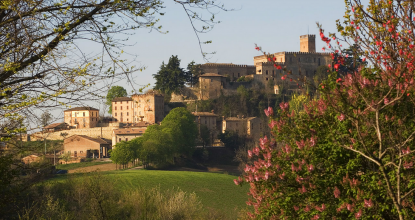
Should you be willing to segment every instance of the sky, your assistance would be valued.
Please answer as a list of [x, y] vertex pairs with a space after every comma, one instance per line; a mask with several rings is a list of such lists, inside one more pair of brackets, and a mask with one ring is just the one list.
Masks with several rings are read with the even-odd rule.
[[[289, 0], [223, 0], [221, 1], [229, 11], [214, 10], [216, 20], [220, 22], [210, 32], [198, 35], [202, 42], [211, 40], [211, 44], [203, 45], [204, 52], [215, 52], [216, 54], [208, 56], [211, 63], [227, 63], [253, 65], [253, 57], [262, 54], [255, 50], [255, 42], [265, 51], [272, 53], [287, 51], [299, 51], [300, 47], [299, 39], [300, 35], [311, 34], [317, 35], [316, 42], [316, 51], [321, 53], [321, 49], [325, 44], [320, 40], [316, 22], [322, 24], [326, 32], [336, 32], [336, 19], [343, 19], [345, 8], [344, 1], [340, 0]], [[127, 44], [132, 45], [122, 48], [125, 52], [123, 58], [136, 61], [131, 65], [147, 67], [144, 71], [134, 73], [134, 83], [140, 85], [151, 84], [149, 88], [153, 88], [155, 81], [152, 75], [157, 73], [163, 60], [166, 64], [172, 55], [177, 55], [181, 62], [182, 68], [186, 68], [188, 63], [194, 61], [199, 64], [206, 63], [200, 51], [198, 40], [183, 8], [172, 0], [165, 0], [165, 15], [160, 17], [160, 22], [155, 26], [162, 25], [167, 34], [141, 29], [132, 32]], [[63, 121], [63, 110], [50, 110], [57, 123]], [[86, 53], [94, 53], [102, 50], [95, 45], [83, 44]], [[113, 83], [113, 86], [117, 85], [122, 86], [131, 94], [132, 88], [126, 80]], [[102, 108], [102, 103], [89, 102], [85, 104], [98, 109]], [[209, 18], [209, 13], [203, 12], [204, 17]]]

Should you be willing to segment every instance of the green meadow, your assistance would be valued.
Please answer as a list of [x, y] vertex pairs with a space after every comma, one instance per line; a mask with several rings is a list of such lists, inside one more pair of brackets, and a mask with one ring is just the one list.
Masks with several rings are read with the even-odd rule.
[[[171, 189], [179, 189], [188, 193], [195, 193], [202, 203], [205, 210], [215, 210], [225, 214], [230, 219], [236, 219], [238, 215], [239, 211], [246, 208], [246, 202], [248, 198], [247, 193], [249, 189], [248, 185], [241, 186], [237, 186], [232, 182], [237, 176], [216, 173], [202, 172], [178, 171], [144, 170], [121, 170], [102, 172], [100, 173], [114, 183], [115, 188], [124, 191], [133, 190], [139, 188], [145, 189], [160, 188], [161, 191]], [[70, 177], [81, 178], [85, 175], [90, 174], [74, 174], [70, 175], [63, 175], [49, 181], [60, 181]]]

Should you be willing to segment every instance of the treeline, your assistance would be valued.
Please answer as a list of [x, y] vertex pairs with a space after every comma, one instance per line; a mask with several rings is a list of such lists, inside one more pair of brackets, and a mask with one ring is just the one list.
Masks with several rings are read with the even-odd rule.
[[160, 125], [153, 125], [149, 126], [143, 136], [139, 137], [127, 142], [123, 141], [116, 144], [111, 152], [111, 158], [114, 163], [122, 165], [124, 169], [128, 163], [137, 161], [138, 160], [142, 162], [145, 167], [152, 166], [159, 168], [174, 164], [176, 159], [180, 157], [191, 157], [195, 149], [195, 142], [198, 135], [197, 125], [194, 121], [194, 116], [189, 111], [182, 107], [172, 110], [163, 120]]

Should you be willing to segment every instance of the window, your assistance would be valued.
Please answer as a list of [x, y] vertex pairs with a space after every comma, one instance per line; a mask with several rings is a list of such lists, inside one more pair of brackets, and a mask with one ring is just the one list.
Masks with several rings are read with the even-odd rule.
[[268, 70], [264, 71], [266, 72], [266, 75], [268, 75]]
[[116, 104], [117, 104], [116, 100], [115, 103]]
[[115, 113], [115, 116], [117, 116], [117, 113]]
[[240, 77], [240, 73], [238, 73], [238, 77]]
[[75, 117], [74, 122], [75, 123], [77, 123], [77, 119]]
[[117, 107], [115, 105], [115, 110], [117, 110]]
[[268, 81], [268, 78], [266, 78], [266, 81]]
[[127, 116], [129, 116], [129, 112], [127, 112]]
[[123, 115], [122, 111], [120, 114], [121, 118]]
[[128, 121], [129, 121], [128, 117], [127, 120]]
[[119, 142], [121, 142], [121, 138], [119, 138]]
[[122, 110], [122, 106], [120, 106], [120, 110]]
[[274, 70], [272, 70], [272, 76], [275, 76]]
[[129, 106], [127, 106], [127, 111], [129, 108]]
[[128, 138], [126, 138], [126, 141], [128, 141]]

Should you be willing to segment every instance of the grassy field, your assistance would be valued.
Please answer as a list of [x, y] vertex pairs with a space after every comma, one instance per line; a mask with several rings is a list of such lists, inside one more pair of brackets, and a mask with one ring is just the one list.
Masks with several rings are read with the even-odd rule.
[[70, 170], [80, 168], [87, 167], [91, 166], [104, 164], [107, 163], [112, 163], [110, 162], [99, 162], [93, 161], [91, 162], [85, 162], [77, 163], [65, 164], [61, 164], [56, 166], [56, 169], [65, 170]]
[[[158, 187], [162, 190], [177, 188], [190, 193], [194, 192], [200, 199], [206, 210], [212, 209], [221, 211], [226, 214], [229, 219], [236, 219], [238, 212], [246, 207], [248, 185], [242, 187], [234, 185], [233, 180], [237, 177], [230, 175], [205, 172], [173, 171], [147, 170], [126, 170], [122, 171], [113, 171], [101, 172], [113, 181], [116, 187], [123, 191], [132, 190], [139, 187], [146, 188], [151, 188]], [[61, 180], [67, 178], [66, 175], [55, 178], [53, 180]], [[82, 174], [73, 174], [76, 175], [82, 176]]]

